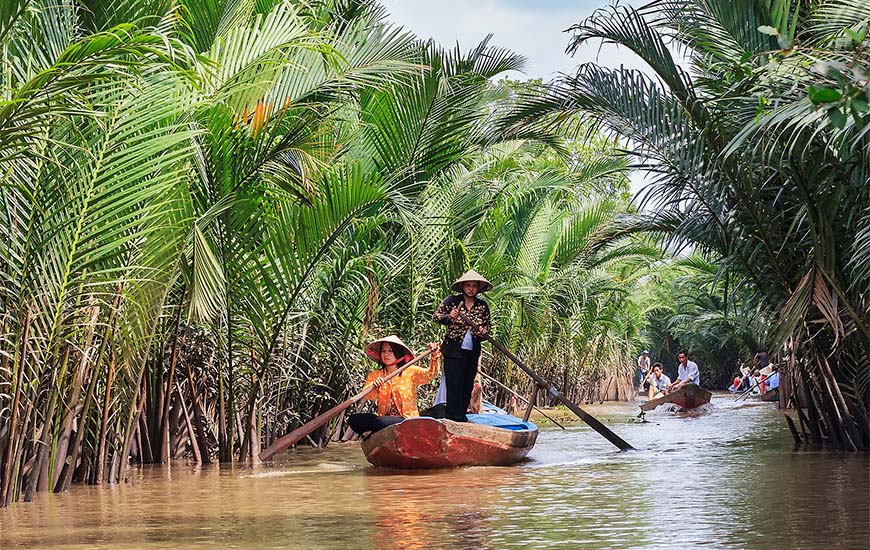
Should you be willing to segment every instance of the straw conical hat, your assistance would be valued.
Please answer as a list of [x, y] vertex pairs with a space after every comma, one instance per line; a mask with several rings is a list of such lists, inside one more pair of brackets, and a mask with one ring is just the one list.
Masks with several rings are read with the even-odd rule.
[[413, 357], [413, 353], [410, 349], [400, 338], [395, 335], [391, 335], [374, 341], [365, 347], [365, 354], [374, 361], [380, 363], [380, 356], [381, 344], [385, 342], [389, 342], [397, 359], [400, 359], [404, 356]]
[[463, 292], [462, 283], [470, 281], [476, 281], [480, 283], [478, 292], [482, 293], [492, 289], [493, 285], [481, 275], [474, 270], [470, 270], [465, 273], [451, 285], [452, 290], [461, 293]]

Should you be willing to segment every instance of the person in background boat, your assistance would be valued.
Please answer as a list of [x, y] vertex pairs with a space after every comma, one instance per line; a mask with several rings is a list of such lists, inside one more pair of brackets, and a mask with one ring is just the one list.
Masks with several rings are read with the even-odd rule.
[[[491, 289], [493, 285], [474, 270], [469, 270], [450, 286], [457, 294], [446, 297], [438, 307], [433, 316], [434, 321], [447, 326], [441, 349], [444, 356], [444, 371], [446, 379], [447, 401], [446, 418], [459, 422], [467, 422], [467, 413], [479, 360], [482, 340], [491, 333], [491, 322], [488, 304], [477, 296]], [[460, 316], [461, 311], [479, 326], [479, 332], [474, 333]]]
[[696, 385], [700, 386], [699, 368], [695, 362], [688, 360], [688, 354], [684, 351], [680, 351], [678, 355], [678, 375], [675, 381], [668, 385], [668, 391], [674, 391], [685, 385], [692, 383]]
[[438, 372], [441, 361], [441, 355], [438, 344], [434, 342], [427, 344], [427, 349], [433, 350], [428, 368], [415, 365], [410, 366], [399, 375], [387, 381], [383, 380], [413, 358], [413, 352], [397, 336], [393, 335], [372, 342], [366, 347], [365, 352], [367, 356], [378, 364], [380, 368], [370, 373], [365, 382], [363, 390], [372, 386], [376, 389], [367, 395], [366, 399], [377, 402], [377, 415], [370, 413], [360, 413], [351, 415], [348, 419], [348, 425], [358, 434], [373, 433], [405, 419], [419, 416], [417, 405], [417, 386], [430, 382]]
[[733, 379], [733, 382], [729, 389], [730, 392], [734, 393], [738, 392], [741, 385], [742, 381], [741, 377], [737, 376]]
[[643, 350], [637, 361], [638, 369], [639, 389], [643, 390], [646, 389], [646, 385], [650, 372], [650, 359], [648, 350]]
[[766, 368], [769, 364], [769, 359], [768, 354], [765, 350], [759, 349], [755, 355], [753, 359], [753, 364], [755, 369], [762, 370]]
[[466, 413], [475, 414], [480, 414], [482, 407], [482, 383], [479, 371], [475, 376], [469, 405]]
[[748, 390], [750, 386], [751, 368], [744, 366], [741, 370], [743, 377], [741, 381], [740, 385], [736, 391], [741, 392]]
[[652, 375], [649, 379], [649, 386], [648, 395], [650, 400], [661, 395], [666, 392], [671, 382], [670, 378], [666, 375], [663, 374], [663, 367], [661, 363], [657, 362], [652, 366]]
[[750, 388], [751, 388], [750, 396], [756, 396], [761, 394], [759, 387], [760, 386], [761, 378], [760, 371], [756, 369], [750, 379], [751, 384]]
[[779, 373], [777, 368], [773, 366], [773, 372], [767, 381], [768, 389], [775, 389], [779, 387]]

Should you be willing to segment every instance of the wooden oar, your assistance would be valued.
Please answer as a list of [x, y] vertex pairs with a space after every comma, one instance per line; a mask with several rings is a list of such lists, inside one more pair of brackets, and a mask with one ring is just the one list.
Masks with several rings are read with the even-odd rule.
[[[302, 426], [280, 438], [260, 453], [260, 460], [265, 461], [299, 441], [315, 430], [323, 426], [337, 415], [362, 399], [376, 389], [373, 385], [365, 388], [359, 393], [321, 414]], [[385, 382], [399, 375], [407, 368], [418, 362], [431, 354], [435, 350], [429, 350], [416, 357], [384, 378]]]
[[[496, 379], [479, 370], [478, 372], [487, 379], [493, 382], [507, 391], [511, 394], [524, 402], [529, 403], [529, 400], [524, 397], [507, 386]], [[532, 405], [534, 409], [541, 413], [543, 416], [551, 421], [563, 430], [567, 429], [556, 420], [548, 415], [546, 412], [534, 405]]]
[[[563, 395], [559, 390], [528, 367], [515, 355], [496, 340], [487, 334], [482, 336], [517, 365], [522, 370], [534, 380], [539, 387], [545, 388], [550, 395], [564, 405], [596, 431], [621, 450], [633, 450], [633, 447], [595, 418]], [[464, 321], [478, 333], [480, 327], [463, 312], [459, 310], [459, 314]]]
[[[763, 381], [759, 379], [756, 383], [736, 398], [735, 397], [735, 401], [739, 401], [747, 395], [754, 389], [760, 385]], [[765, 383], [768, 380], [764, 380]]]

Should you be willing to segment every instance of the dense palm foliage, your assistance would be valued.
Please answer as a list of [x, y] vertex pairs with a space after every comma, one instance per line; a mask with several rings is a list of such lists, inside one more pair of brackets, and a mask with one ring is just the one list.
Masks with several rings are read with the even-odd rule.
[[698, 255], [661, 263], [645, 281], [647, 322], [641, 336], [652, 351], [653, 360], [662, 362], [668, 375], [672, 377], [677, 374], [677, 355], [680, 350], [691, 350], [691, 359], [704, 367], [702, 384], [706, 387], [719, 388], [727, 387], [742, 367], [750, 365], [756, 351], [765, 347], [764, 337], [768, 322], [759, 312], [755, 305], [741, 300], [741, 295], [728, 293], [729, 284], [735, 284], [733, 272], [728, 279], [719, 274], [716, 264]]
[[[546, 99], [530, 98], [514, 120], [543, 120], [551, 125], [576, 112], [587, 112], [607, 130], [625, 139], [654, 180], [645, 199], [654, 213], [625, 220], [624, 231], [650, 230], [662, 233], [670, 243], [690, 243], [717, 265], [718, 280], [728, 285], [722, 315], [752, 315], [767, 329], [757, 338], [780, 352], [791, 388], [802, 387], [810, 439], [847, 450], [866, 449], [870, 443], [870, 331], [868, 327], [868, 225], [870, 221], [870, 117], [868, 111], [870, 60], [870, 6], [859, 0], [800, 1], [782, 0], [659, 0], [639, 8], [620, 6], [605, 7], [574, 27], [569, 52], [587, 42], [601, 40], [625, 46], [645, 60], [657, 78], [638, 71], [585, 64], [573, 75], [555, 83]], [[688, 72], [673, 57], [676, 50], [688, 60]]]
[[[483, 42], [470, 50], [446, 50], [390, 26], [377, 3], [358, 0], [290, 1], [172, 0], [160, 1], [16, 0], [0, 6], [0, 179], [0, 483], [0, 506], [43, 490], [64, 490], [73, 482], [103, 483], [124, 479], [128, 461], [157, 462], [184, 455], [199, 461], [255, 458], [260, 447], [356, 388], [367, 368], [358, 349], [377, 332], [397, 331], [416, 345], [435, 338], [438, 329], [428, 319], [453, 278], [472, 264], [498, 283], [491, 297], [500, 334], [570, 386], [621, 370], [643, 320], [628, 290], [657, 251], [629, 238], [597, 242], [603, 226], [625, 211], [625, 166], [607, 141], [559, 146], [559, 157], [533, 142], [535, 129], [503, 130], [506, 111], [497, 107], [512, 91], [492, 84], [492, 77], [521, 66], [521, 57]], [[511, 381], [509, 367], [493, 358], [491, 372]]]

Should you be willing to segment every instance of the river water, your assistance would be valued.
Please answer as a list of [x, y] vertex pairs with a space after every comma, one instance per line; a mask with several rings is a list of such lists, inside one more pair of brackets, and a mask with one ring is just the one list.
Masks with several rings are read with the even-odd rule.
[[716, 395], [707, 412], [688, 416], [660, 410], [647, 414], [645, 423], [632, 423], [637, 404], [615, 403], [588, 409], [639, 451], [621, 452], [585, 425], [543, 429], [528, 462], [511, 467], [480, 467], [438, 471], [402, 472], [381, 470], [368, 466], [357, 443], [333, 446], [325, 450], [303, 449], [282, 457], [277, 464], [252, 468], [178, 465], [132, 470], [132, 483], [110, 487], [75, 487], [67, 494], [38, 496], [38, 500], [0, 510], [0, 548], [80, 549], [189, 549], [205, 547], [263, 549], [617, 548], [870, 548], [870, 459], [864, 454], [794, 451], [791, 437], [774, 403], [734, 403], [732, 396]]

